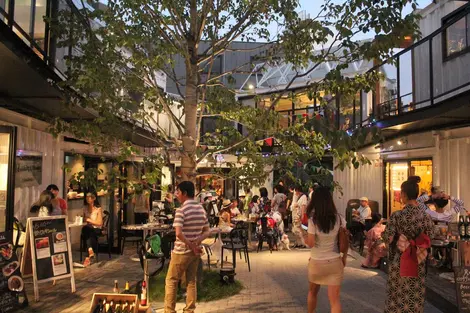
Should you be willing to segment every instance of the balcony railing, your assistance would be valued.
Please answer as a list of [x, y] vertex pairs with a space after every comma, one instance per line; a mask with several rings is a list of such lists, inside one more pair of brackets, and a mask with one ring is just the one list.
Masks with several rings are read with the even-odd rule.
[[470, 53], [463, 52], [449, 59], [445, 48], [449, 45], [447, 33], [454, 22], [466, 17], [470, 11], [470, 5], [466, 5], [450, 20], [437, 30], [405, 49], [397, 53], [389, 60], [373, 67], [369, 70], [383, 73], [383, 77], [375, 90], [371, 92], [372, 104], [371, 111], [363, 121], [363, 125], [369, 123], [372, 118], [376, 120], [384, 120], [405, 114], [409, 112], [435, 106], [470, 89], [470, 69], [466, 66], [470, 61]]

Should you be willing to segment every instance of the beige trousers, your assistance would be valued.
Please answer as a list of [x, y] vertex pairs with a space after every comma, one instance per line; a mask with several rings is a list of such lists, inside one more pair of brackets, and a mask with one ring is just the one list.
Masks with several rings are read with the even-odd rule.
[[191, 252], [187, 254], [178, 254], [172, 253], [171, 259], [165, 283], [164, 313], [176, 313], [175, 309], [178, 284], [184, 275], [187, 286], [186, 306], [182, 312], [194, 313], [196, 307], [197, 293], [197, 287], [196, 283], [197, 277], [197, 271], [200, 260], [200, 257]]

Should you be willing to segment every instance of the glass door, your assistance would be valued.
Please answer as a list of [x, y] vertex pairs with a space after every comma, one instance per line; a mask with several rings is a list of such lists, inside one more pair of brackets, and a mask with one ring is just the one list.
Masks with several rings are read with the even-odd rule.
[[15, 127], [0, 126], [0, 232], [12, 229], [13, 221], [14, 185], [14, 171], [15, 131]]
[[402, 206], [401, 201], [401, 184], [408, 179], [409, 176], [418, 176], [422, 179], [419, 184], [420, 192], [419, 190], [420, 195], [424, 192], [430, 193], [432, 185], [432, 180], [433, 176], [432, 174], [433, 164], [431, 159], [414, 159], [416, 160], [411, 160], [387, 162], [385, 168], [385, 175], [386, 201], [388, 216], [389, 216], [395, 212], [401, 210]]

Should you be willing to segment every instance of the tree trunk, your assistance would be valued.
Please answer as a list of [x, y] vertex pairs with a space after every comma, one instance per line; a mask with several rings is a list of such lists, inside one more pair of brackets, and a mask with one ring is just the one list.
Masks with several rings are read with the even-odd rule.
[[185, 121], [183, 139], [183, 153], [181, 163], [182, 180], [187, 180], [196, 183], [196, 156], [197, 128], [198, 84], [198, 44], [199, 40], [198, 35], [198, 21], [197, 0], [190, 0], [190, 25], [189, 32], [187, 35], [187, 46], [189, 59], [187, 57], [185, 62], [186, 68], [186, 75], [185, 98], [184, 107]]
[[197, 112], [198, 98], [197, 91], [198, 77], [197, 54], [197, 49], [196, 44], [188, 42], [189, 50], [191, 57], [188, 65], [188, 61], [186, 61], [186, 84], [184, 109], [185, 117], [184, 134], [182, 139], [183, 143], [183, 152], [181, 164], [182, 179], [194, 182], [196, 182], [196, 158], [197, 126]]

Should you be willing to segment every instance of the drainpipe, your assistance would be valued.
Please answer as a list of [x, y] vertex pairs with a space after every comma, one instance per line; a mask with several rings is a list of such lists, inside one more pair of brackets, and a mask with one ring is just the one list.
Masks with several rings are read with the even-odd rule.
[[441, 186], [440, 178], [440, 134], [439, 132], [433, 132], [433, 135], [435, 139], [435, 151], [433, 161], [433, 185], [437, 186]]

